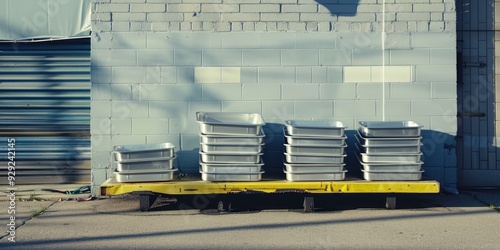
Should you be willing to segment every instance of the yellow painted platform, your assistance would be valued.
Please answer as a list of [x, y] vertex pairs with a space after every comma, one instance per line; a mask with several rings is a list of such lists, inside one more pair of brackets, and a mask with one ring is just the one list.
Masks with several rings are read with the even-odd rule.
[[440, 189], [439, 182], [432, 180], [410, 181], [369, 181], [357, 179], [351, 179], [339, 181], [290, 182], [285, 180], [266, 180], [251, 182], [209, 182], [198, 180], [185, 180], [166, 182], [121, 183], [117, 183], [115, 179], [110, 179], [101, 185], [100, 189], [101, 195], [118, 195], [136, 192], [150, 192], [158, 194], [175, 195], [217, 194], [248, 193], [256, 192], [261, 193], [275, 193], [298, 192], [321, 194], [334, 193], [438, 193]]

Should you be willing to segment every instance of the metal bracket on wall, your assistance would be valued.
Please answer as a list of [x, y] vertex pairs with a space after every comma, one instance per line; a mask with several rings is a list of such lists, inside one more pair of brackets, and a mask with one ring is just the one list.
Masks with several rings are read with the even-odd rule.
[[463, 62], [463, 68], [485, 68], [487, 66], [486, 63], [482, 62], [475, 63], [471, 63]]
[[485, 117], [486, 115], [486, 113], [480, 112], [459, 112], [456, 114], [460, 117]]

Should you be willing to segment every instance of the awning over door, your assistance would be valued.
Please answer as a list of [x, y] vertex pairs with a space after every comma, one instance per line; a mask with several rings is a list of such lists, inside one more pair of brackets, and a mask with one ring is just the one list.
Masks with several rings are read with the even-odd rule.
[[31, 39], [54, 38], [62, 38], [88, 36], [91, 29], [91, 0], [4, 0], [0, 2], [0, 40], [6, 40], [13, 41]]

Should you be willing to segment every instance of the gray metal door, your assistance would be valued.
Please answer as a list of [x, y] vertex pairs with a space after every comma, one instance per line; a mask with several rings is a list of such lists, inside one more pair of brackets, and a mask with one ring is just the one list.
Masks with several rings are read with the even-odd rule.
[[[462, 187], [500, 187], [500, 151], [498, 147], [498, 139], [500, 128], [497, 124], [499, 112], [495, 112], [495, 96], [499, 96], [495, 94], [495, 80], [499, 75], [500, 63], [496, 63], [496, 56], [500, 54], [495, 48], [495, 41], [500, 39], [500, 33], [496, 35], [495, 10], [495, 0], [457, 0], [458, 76], [458, 132], [457, 141], [458, 185]], [[500, 17], [496, 20], [500, 23]]]
[[[0, 43], [0, 153], [2, 162], [15, 160], [15, 184], [90, 182], [90, 38], [85, 38], [54, 41], [50, 41], [7, 43]], [[7, 183], [7, 163], [2, 163], [0, 184]], [[15, 151], [15, 158], [8, 158], [8, 151]], [[9, 149], [8, 140], [15, 139], [11, 145], [14, 149]]]

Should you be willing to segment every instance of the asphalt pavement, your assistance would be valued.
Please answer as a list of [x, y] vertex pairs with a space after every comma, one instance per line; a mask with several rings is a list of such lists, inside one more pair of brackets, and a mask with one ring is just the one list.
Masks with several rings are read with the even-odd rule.
[[[139, 212], [139, 198], [135, 194], [89, 200], [84, 195], [70, 196], [61, 193], [37, 197], [19, 198], [14, 202], [15, 208], [9, 209], [12, 203], [6, 194], [0, 201], [0, 227], [4, 227], [4, 233], [0, 240], [0, 249], [231, 249], [235, 250], [244, 249], [499, 249], [498, 227], [500, 222], [500, 190], [462, 191], [457, 195], [439, 194], [397, 195], [397, 210], [385, 209], [385, 195], [347, 194], [321, 195], [315, 197], [315, 212], [306, 214], [302, 208], [302, 196], [298, 194], [215, 196], [185, 196], [176, 200], [171, 197], [161, 197], [149, 212]], [[11, 215], [8, 210], [15, 210], [15, 230], [10, 231]], [[217, 208], [219, 201], [223, 201], [227, 211], [219, 212]]]

